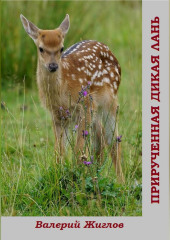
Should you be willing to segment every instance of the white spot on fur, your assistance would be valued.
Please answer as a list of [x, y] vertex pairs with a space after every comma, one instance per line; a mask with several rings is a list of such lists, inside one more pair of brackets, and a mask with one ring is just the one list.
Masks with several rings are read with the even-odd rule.
[[105, 58], [107, 56], [108, 55], [104, 52], [103, 54]]
[[113, 82], [113, 83], [115, 90], [117, 90], [117, 86], [116, 82]]
[[102, 73], [105, 74], [107, 74], [108, 73], [106, 69], [104, 69]]
[[104, 48], [107, 50], [109, 50], [109, 47], [104, 45]]
[[117, 73], [118, 75], [119, 73], [117, 66], [115, 66], [115, 70]]
[[101, 71], [99, 71], [97, 77], [101, 77], [99, 76], [103, 75]]
[[90, 71], [88, 69], [84, 71], [88, 76], [91, 76], [92, 75]]
[[113, 58], [114, 57], [110, 56], [110, 60], [113, 60]]
[[115, 78], [115, 79], [117, 82], [119, 78], [118, 77], [117, 75]]
[[103, 83], [101, 82], [94, 82], [94, 85], [97, 86], [103, 86]]
[[89, 68], [92, 72], [93, 70], [93, 69], [89, 64]]
[[76, 78], [74, 74], [71, 75], [72, 79], [73, 80], [77, 79]]
[[110, 79], [105, 77], [105, 78], [102, 79], [102, 82], [109, 83], [110, 83]]
[[[110, 76], [113, 78], [114, 77], [114, 73], [112, 72], [110, 72]], [[110, 67], [109, 66], [109, 68], [110, 68]]]
[[83, 79], [79, 78], [79, 82], [82, 83], [83, 83]]
[[84, 70], [85, 69], [84, 65], [82, 68], [81, 66], [81, 70]]
[[69, 63], [66, 61], [64, 61], [62, 62], [63, 68], [68, 69], [69, 69]]
[[91, 79], [92, 81], [97, 77], [98, 73], [98, 71], [96, 71], [92, 77]]
[[85, 67], [89, 67], [87, 66], [89, 65], [87, 60], [84, 60], [85, 66]]
[[84, 56], [84, 59], [93, 59], [93, 56], [91, 55], [87, 55], [89, 56]]

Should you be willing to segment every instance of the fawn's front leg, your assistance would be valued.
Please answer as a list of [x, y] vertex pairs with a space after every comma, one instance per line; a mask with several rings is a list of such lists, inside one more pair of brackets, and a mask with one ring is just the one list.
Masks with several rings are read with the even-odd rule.
[[82, 117], [79, 122], [78, 132], [77, 141], [75, 148], [75, 150], [78, 155], [81, 154], [80, 161], [84, 159], [84, 158], [88, 158], [88, 149], [87, 144], [88, 144], [87, 140], [89, 133], [89, 128], [91, 120], [91, 116], [89, 107], [87, 107], [85, 114], [84, 111], [80, 111], [80, 114]]
[[57, 155], [57, 161], [59, 164], [59, 161], [63, 155], [64, 153], [64, 131], [63, 127], [62, 127], [60, 122], [56, 120], [53, 120], [53, 126], [55, 137], [55, 151]]

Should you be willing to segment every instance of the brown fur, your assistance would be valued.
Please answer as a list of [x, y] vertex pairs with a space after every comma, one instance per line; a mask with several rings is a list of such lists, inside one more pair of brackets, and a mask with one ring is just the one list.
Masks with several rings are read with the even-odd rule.
[[48, 50], [48, 48], [52, 49], [50, 48], [56, 48], [61, 45], [61, 43], [63, 39], [63, 35], [60, 29], [55, 29], [57, 30], [40, 30], [39, 33], [38, 41], [41, 42], [41, 40], [43, 44]]

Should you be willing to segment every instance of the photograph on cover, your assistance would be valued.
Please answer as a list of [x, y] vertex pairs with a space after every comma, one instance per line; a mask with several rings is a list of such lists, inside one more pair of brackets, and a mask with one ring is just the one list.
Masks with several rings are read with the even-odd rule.
[[2, 121], [2, 165], [1, 169], [2, 185], [1, 211], [3, 216], [142, 216], [142, 5], [141, 1], [92, 2], [88, 1], [77, 2], [71, 1], [56, 2], [52, 1], [14, 1], [2, 2], [2, 60], [1, 64], [2, 78], [2, 99], [1, 103]]

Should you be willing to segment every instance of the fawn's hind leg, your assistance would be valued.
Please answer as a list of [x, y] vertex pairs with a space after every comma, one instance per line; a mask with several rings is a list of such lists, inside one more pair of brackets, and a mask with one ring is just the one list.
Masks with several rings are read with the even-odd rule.
[[116, 130], [114, 136], [114, 140], [112, 148], [111, 153], [112, 158], [116, 173], [117, 177], [119, 182], [124, 183], [125, 181], [122, 169], [121, 162], [121, 138], [122, 137], [118, 136], [118, 131], [116, 126]]
[[95, 152], [98, 162], [102, 164], [104, 159], [103, 158], [103, 154], [105, 143], [104, 137], [105, 133], [104, 129], [99, 119], [95, 120], [93, 127], [94, 128], [93, 130], [95, 133], [95, 141], [94, 139], [95, 147]]
[[105, 118], [105, 137], [108, 145], [111, 146], [111, 154], [117, 177], [119, 182], [124, 182], [124, 178], [122, 170], [121, 161], [121, 138], [120, 140], [118, 134], [117, 117], [117, 109], [113, 108], [112, 107]]

